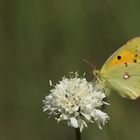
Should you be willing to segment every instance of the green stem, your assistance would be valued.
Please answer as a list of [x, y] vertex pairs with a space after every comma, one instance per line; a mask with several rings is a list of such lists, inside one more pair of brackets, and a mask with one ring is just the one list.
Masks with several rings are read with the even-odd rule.
[[81, 140], [81, 133], [79, 128], [75, 128], [75, 130], [76, 140]]

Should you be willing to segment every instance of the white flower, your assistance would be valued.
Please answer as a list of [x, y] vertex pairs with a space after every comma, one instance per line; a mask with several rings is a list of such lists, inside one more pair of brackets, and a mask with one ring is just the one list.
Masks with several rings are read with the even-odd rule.
[[[66, 122], [69, 126], [76, 128], [80, 127], [80, 132], [85, 127], [87, 127], [87, 122], [96, 122], [101, 129], [101, 124], [103, 124], [103, 125], [109, 120], [109, 116], [105, 113], [98, 109], [104, 104], [108, 104], [102, 100], [105, 98], [105, 95], [101, 89], [98, 83], [88, 82], [84, 77], [80, 78], [79, 77], [77, 73], [75, 73], [75, 74], [68, 79], [68, 78], [63, 77], [59, 84], [56, 84], [52, 90], [50, 90], [50, 94], [44, 98], [46, 99], [44, 100], [43, 101], [45, 106], [43, 107], [43, 111], [47, 111], [49, 115], [54, 115], [57, 120], [58, 121], [62, 121]], [[50, 81], [51, 86], [52, 86], [52, 82]]]

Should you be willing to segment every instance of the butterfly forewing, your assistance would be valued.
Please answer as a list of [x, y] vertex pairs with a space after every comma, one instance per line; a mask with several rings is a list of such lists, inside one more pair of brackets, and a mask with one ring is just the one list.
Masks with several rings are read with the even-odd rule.
[[136, 63], [140, 64], [140, 37], [136, 37], [136, 38], [130, 40], [124, 45], [120, 48], [112, 55], [109, 58], [105, 63], [102, 68], [101, 70], [101, 74], [102, 73], [106, 72], [109, 68], [113, 67], [119, 64], [122, 64], [127, 65], [129, 63]]

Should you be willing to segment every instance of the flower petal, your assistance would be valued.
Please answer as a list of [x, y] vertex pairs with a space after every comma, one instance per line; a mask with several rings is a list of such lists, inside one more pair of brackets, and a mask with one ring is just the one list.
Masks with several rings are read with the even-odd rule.
[[71, 117], [73, 118], [70, 118], [71, 126], [75, 128], [78, 128], [79, 126], [76, 118], [75, 117]]

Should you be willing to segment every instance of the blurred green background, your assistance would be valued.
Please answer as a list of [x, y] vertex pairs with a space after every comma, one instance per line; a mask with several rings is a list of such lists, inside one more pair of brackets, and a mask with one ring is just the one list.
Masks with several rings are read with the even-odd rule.
[[[42, 112], [42, 101], [49, 92], [50, 88], [48, 82], [51, 79], [54, 83], [61, 79], [61, 77], [71, 71], [78, 71], [81, 73], [87, 72], [89, 79], [92, 79], [92, 67], [81, 60], [84, 58], [95, 64], [97, 68], [101, 68], [106, 59], [117, 49], [129, 39], [140, 35], [140, 0], [69, 0], [38, 0], [0, 0], [0, 113], [0, 140], [71, 140], [75, 138], [73, 129], [62, 125], [58, 125], [54, 119], [48, 119], [47, 114]], [[85, 129], [82, 134], [83, 140], [140, 140], [140, 99], [133, 101], [121, 98], [118, 94], [112, 94], [108, 101], [111, 105], [107, 107], [108, 113], [111, 119], [108, 125], [101, 130], [94, 123]]]

